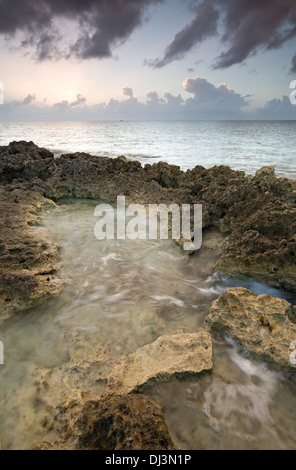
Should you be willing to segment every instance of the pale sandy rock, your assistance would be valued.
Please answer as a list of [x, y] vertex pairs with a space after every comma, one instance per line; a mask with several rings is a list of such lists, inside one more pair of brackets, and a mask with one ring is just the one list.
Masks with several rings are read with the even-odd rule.
[[236, 341], [245, 350], [250, 351], [259, 358], [267, 362], [274, 367], [282, 371], [296, 373], [296, 365], [292, 363], [291, 358], [292, 351], [291, 344], [296, 338], [296, 308], [283, 299], [275, 298], [265, 294], [258, 296], [246, 288], [231, 288], [221, 295], [217, 300], [213, 302], [210, 313], [206, 320], [206, 325], [213, 331], [220, 331]]
[[165, 381], [174, 376], [184, 376], [188, 374], [196, 374], [212, 369], [212, 349], [211, 336], [206, 330], [191, 334], [184, 333], [168, 336], [161, 336], [154, 342], [138, 349], [136, 352], [123, 358], [119, 364], [115, 367], [108, 378], [107, 393], [118, 394], [126, 394], [143, 389], [144, 386], [152, 381]]

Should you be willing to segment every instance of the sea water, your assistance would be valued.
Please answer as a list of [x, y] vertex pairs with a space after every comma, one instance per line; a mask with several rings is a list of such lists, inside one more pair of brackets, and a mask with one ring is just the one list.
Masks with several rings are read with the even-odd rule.
[[296, 179], [296, 143], [295, 139], [296, 131], [296, 121], [212, 121], [128, 122], [115, 121], [107, 122], [0, 122], [0, 145], [8, 145], [9, 142], [22, 140], [33, 141], [36, 145], [48, 148], [55, 154], [74, 152], [84, 152], [99, 156], [117, 157], [124, 154], [127, 158], [139, 160], [143, 164], [163, 161], [180, 166], [184, 170], [200, 165], [209, 168], [215, 165], [226, 165], [236, 170], [241, 170], [249, 174], [253, 174], [263, 166], [275, 166], [277, 176], [284, 176]]

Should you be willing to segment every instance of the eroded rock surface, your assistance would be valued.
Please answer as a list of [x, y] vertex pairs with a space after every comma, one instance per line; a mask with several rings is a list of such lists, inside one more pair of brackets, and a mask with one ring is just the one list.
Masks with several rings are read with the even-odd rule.
[[223, 293], [217, 300], [213, 302], [210, 313], [206, 320], [206, 324], [211, 330], [220, 332], [233, 339], [246, 351], [250, 351], [259, 359], [265, 361], [273, 367], [282, 371], [288, 372], [295, 376], [296, 370], [296, 365], [291, 362], [290, 358], [292, 350], [290, 348], [292, 342], [296, 340], [296, 308], [283, 299], [275, 298], [268, 295], [258, 295], [244, 288], [232, 288]]
[[165, 381], [175, 376], [180, 377], [191, 374], [198, 374], [204, 371], [209, 371], [212, 367], [212, 349], [211, 336], [205, 331], [201, 331], [197, 333], [182, 333], [169, 336], [161, 336], [154, 342], [138, 349], [136, 352], [125, 357], [122, 360], [113, 370], [108, 378], [107, 393], [114, 394], [127, 394], [133, 392], [142, 390], [145, 385], [154, 381]]
[[126, 356], [116, 364], [100, 349], [91, 348], [86, 359], [81, 359], [81, 355], [75, 346], [79, 346], [79, 337], [73, 333], [73, 345], [70, 362], [56, 367], [51, 370], [39, 369], [36, 373], [37, 394], [36, 399], [46, 405], [47, 412], [42, 422], [43, 432], [48, 435], [61, 436], [38, 445], [39, 449], [152, 449], [175, 449], [171, 440], [159, 404], [143, 395], [137, 393], [147, 385], [155, 381], [165, 381], [176, 376], [180, 378], [192, 374], [199, 374], [212, 368], [212, 346], [210, 334], [204, 330], [194, 334], [179, 333], [169, 336], [162, 336], [152, 343], [140, 348], [134, 353]]
[[39, 226], [40, 216], [48, 210], [52, 210], [56, 207], [54, 202], [44, 197], [39, 187], [21, 185], [0, 187], [0, 312], [4, 315], [19, 309], [27, 308], [49, 295], [57, 294], [65, 283], [58, 277], [59, 261], [58, 247], [50, 241], [47, 232]]
[[171, 438], [160, 407], [155, 400], [144, 395], [132, 394], [105, 398], [100, 400], [94, 400], [85, 402], [78, 417], [69, 423], [64, 438], [53, 443], [43, 442], [36, 448], [42, 450], [66, 449], [71, 450], [173, 450], [177, 449]]

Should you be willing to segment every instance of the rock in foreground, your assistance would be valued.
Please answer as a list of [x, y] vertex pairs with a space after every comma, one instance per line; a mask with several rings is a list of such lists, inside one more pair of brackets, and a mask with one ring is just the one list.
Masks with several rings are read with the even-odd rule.
[[290, 373], [296, 373], [296, 365], [291, 362], [290, 357], [292, 352], [290, 348], [292, 341], [296, 340], [296, 308], [283, 299], [274, 298], [269, 295], [262, 295], [258, 296], [254, 293], [244, 288], [233, 288], [228, 290], [213, 302], [211, 310], [206, 322], [210, 329], [221, 332], [233, 339], [245, 350], [252, 352], [259, 359], [267, 362], [275, 368]]
[[84, 404], [79, 417], [69, 428], [67, 432], [67, 438], [63, 441], [58, 441], [52, 444], [44, 442], [36, 448], [40, 450], [84, 450], [176, 450], [177, 448], [171, 438], [160, 407], [154, 399], [143, 395], [126, 395], [122, 396], [110, 397], [100, 400], [89, 401]]
[[161, 336], [154, 342], [138, 349], [136, 352], [123, 358], [121, 362], [114, 368], [109, 377], [107, 388], [107, 393], [116, 394], [126, 394], [137, 391], [142, 390], [145, 385], [154, 381], [164, 381], [176, 376], [182, 377], [188, 374], [196, 374], [212, 369], [212, 346], [210, 334], [205, 331], [201, 331], [193, 334], [182, 333], [169, 336]]

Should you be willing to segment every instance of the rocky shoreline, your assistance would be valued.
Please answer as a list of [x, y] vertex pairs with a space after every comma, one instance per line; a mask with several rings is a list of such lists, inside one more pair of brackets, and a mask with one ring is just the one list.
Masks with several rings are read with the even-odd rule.
[[[31, 142], [12, 142], [8, 147], [0, 147], [0, 318], [4, 320], [59, 293], [67, 281], [61, 277], [59, 270], [59, 248], [50, 239], [41, 222], [42, 215], [55, 208], [58, 200], [65, 197], [100, 199], [112, 204], [118, 195], [124, 195], [127, 201], [145, 204], [203, 204], [203, 230], [218, 229], [223, 235], [223, 241], [219, 242], [219, 257], [214, 269], [221, 273], [254, 279], [287, 291], [296, 292], [296, 181], [276, 177], [273, 168], [264, 167], [252, 177], [224, 166], [207, 169], [200, 166], [184, 172], [178, 167], [163, 163], [142, 166], [123, 157], [112, 159], [79, 153], [56, 157], [48, 150], [39, 148]], [[106, 375], [101, 395], [91, 401], [88, 393], [70, 391], [67, 400], [56, 408], [55, 425], [59, 422], [62, 438], [56, 443], [41, 443], [37, 448], [132, 449], [175, 449], [158, 405], [143, 395], [137, 395], [144, 385], [154, 380], [167, 380], [171, 377], [191, 374], [210, 373], [212, 367], [211, 334], [223, 334], [235, 340], [242, 349], [295, 379], [296, 365], [290, 361], [291, 345], [296, 339], [296, 308], [285, 301], [265, 295], [260, 296], [240, 287], [226, 291], [214, 302], [203, 329], [191, 335], [183, 333], [163, 337], [127, 356]], [[119, 417], [123, 409], [126, 422], [121, 426]], [[198, 252], [193, 255], [198, 261]]]

